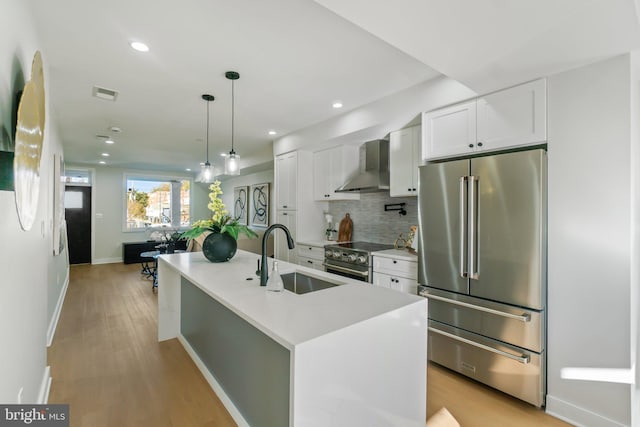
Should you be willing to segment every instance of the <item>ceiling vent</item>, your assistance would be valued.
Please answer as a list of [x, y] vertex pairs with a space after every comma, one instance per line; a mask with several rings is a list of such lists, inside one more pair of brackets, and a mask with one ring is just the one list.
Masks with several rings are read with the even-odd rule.
[[102, 99], [111, 101], [115, 101], [118, 95], [118, 91], [113, 90], [96, 86], [94, 86], [92, 90], [92, 95], [95, 97]]

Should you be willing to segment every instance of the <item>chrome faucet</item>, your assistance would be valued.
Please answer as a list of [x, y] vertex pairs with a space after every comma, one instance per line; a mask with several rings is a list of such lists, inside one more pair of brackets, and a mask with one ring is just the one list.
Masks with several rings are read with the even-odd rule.
[[266, 286], [268, 278], [267, 249], [267, 243], [269, 234], [275, 229], [278, 228], [282, 229], [285, 232], [289, 250], [293, 249], [295, 246], [293, 239], [287, 227], [281, 224], [274, 224], [267, 228], [263, 235], [262, 244], [261, 262], [260, 279], [260, 286]]

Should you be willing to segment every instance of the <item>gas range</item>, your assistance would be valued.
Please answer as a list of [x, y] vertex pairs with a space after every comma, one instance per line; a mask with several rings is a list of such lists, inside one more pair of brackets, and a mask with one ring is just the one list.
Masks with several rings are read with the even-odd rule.
[[325, 245], [325, 271], [363, 281], [372, 282], [372, 268], [371, 253], [380, 250], [392, 249], [394, 245], [366, 242], [348, 242], [329, 245]]

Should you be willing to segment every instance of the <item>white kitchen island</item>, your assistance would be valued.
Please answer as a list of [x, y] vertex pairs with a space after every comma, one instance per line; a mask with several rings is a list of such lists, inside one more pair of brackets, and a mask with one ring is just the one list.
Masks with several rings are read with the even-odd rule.
[[233, 259], [225, 263], [209, 263], [200, 252], [164, 255], [159, 258], [159, 321], [158, 332], [160, 341], [178, 338], [238, 424], [258, 426], [425, 426], [426, 413], [427, 301], [421, 298], [296, 265], [279, 262], [280, 274], [295, 271], [344, 283], [340, 286], [300, 295], [287, 291], [274, 294], [259, 286], [259, 279], [255, 273], [258, 255], [239, 250]]

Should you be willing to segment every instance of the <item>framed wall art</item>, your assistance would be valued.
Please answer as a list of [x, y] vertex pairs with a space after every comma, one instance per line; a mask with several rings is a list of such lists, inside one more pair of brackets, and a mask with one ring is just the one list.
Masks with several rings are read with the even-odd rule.
[[63, 155], [59, 153], [55, 153], [53, 157], [54, 159], [53, 169], [54, 173], [53, 188], [53, 252], [54, 256], [58, 255], [64, 250], [64, 239], [66, 232], [64, 225], [65, 221], [64, 196], [65, 190], [65, 173]]
[[251, 209], [250, 213], [251, 217], [251, 226], [258, 227], [268, 227], [269, 223], [269, 212], [270, 204], [269, 183], [262, 183], [260, 184], [255, 184], [251, 186], [250, 199], [250, 205]]
[[249, 208], [248, 197], [249, 187], [247, 186], [234, 187], [233, 218], [237, 219], [239, 224], [244, 225], [248, 225], [248, 212]]

